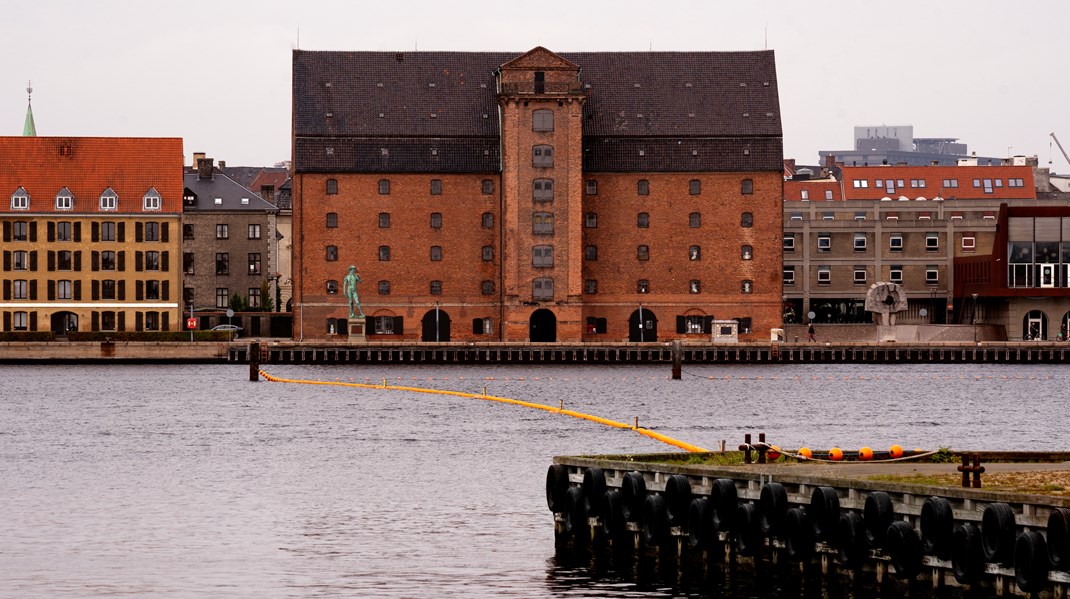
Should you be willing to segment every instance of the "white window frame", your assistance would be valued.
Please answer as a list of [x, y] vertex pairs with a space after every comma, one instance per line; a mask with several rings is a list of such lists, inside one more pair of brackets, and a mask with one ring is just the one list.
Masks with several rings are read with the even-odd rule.
[[866, 233], [855, 233], [854, 238], [853, 245], [854, 251], [864, 251], [868, 248]]
[[819, 267], [817, 273], [817, 279], [818, 285], [823, 286], [827, 286], [831, 285], [831, 269], [828, 267]]
[[57, 194], [55, 200], [55, 210], [69, 211], [73, 210], [73, 196], [65, 186]]
[[817, 241], [817, 247], [819, 252], [827, 252], [831, 251], [831, 234], [819, 234]]
[[966, 236], [964, 235], [961, 240], [961, 245], [962, 249], [967, 250], [976, 250], [976, 236]]
[[900, 284], [903, 282], [903, 270], [901, 266], [891, 266], [889, 269], [889, 282]]
[[892, 252], [902, 252], [904, 247], [904, 237], [900, 234], [892, 234], [889, 239], [889, 250]]
[[10, 204], [12, 210], [29, 210], [30, 201], [30, 197], [23, 187], [19, 187], [11, 197]]
[[930, 266], [926, 268], [925, 280], [927, 285], [934, 285], [939, 283], [939, 269], [935, 267]]
[[801, 193], [801, 200], [804, 201], [809, 201], [809, 194], [808, 190], [801, 190], [800, 195]]
[[783, 237], [783, 244], [782, 249], [786, 252], [793, 252], [795, 249], [795, 234], [785, 234]]
[[143, 197], [143, 211], [157, 211], [161, 210], [162, 204], [162, 199], [159, 193], [154, 188], [150, 188]]
[[934, 252], [939, 251], [939, 238], [938, 234], [934, 233], [927, 233], [926, 236], [925, 248], [927, 252]]
[[118, 195], [109, 187], [102, 192], [99, 198], [99, 209], [102, 211], [116, 211], [118, 208]]
[[853, 280], [854, 284], [859, 285], [865, 284], [867, 280], [867, 270], [864, 268], [854, 268], [853, 271]]
[[794, 266], [784, 266], [782, 273], [782, 281], [783, 285], [795, 285], [795, 270]]

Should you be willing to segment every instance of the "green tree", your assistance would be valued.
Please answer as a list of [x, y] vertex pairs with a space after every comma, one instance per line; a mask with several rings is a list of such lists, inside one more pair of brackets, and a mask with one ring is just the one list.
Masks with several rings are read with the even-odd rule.
[[274, 312], [274, 302], [271, 293], [272, 289], [270, 281], [266, 279], [261, 284], [260, 288], [261, 294], [261, 306], [260, 310], [266, 312]]
[[231, 297], [229, 302], [230, 308], [236, 312], [243, 312], [248, 310], [247, 302], [245, 298], [236, 291]]

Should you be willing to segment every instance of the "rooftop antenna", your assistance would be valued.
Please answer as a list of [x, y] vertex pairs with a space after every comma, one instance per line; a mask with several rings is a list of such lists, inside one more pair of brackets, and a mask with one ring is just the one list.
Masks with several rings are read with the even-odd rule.
[[765, 45], [764, 49], [768, 51], [768, 25], [766, 22], [765, 27]]
[[652, 37], [649, 41], [649, 44], [648, 51], [652, 51]]
[[300, 49], [300, 28], [298, 25], [297, 32], [297, 49]]

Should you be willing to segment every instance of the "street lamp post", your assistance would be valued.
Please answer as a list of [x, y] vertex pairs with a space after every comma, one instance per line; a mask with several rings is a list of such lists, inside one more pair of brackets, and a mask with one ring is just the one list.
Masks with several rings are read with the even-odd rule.
[[972, 293], [973, 309], [971, 319], [973, 326], [973, 330], [974, 342], [977, 343], [977, 303], [978, 293]]

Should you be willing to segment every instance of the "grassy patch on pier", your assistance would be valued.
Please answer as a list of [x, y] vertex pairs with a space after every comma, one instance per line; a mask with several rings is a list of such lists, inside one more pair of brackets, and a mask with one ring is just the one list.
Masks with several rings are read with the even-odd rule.
[[[1022, 471], [1018, 472], [996, 472], [981, 474], [982, 490], [1065, 497], [1070, 496], [1070, 471]], [[961, 488], [961, 474], [957, 473], [939, 474], [875, 475], [866, 478], [872, 480], [940, 487]]]

